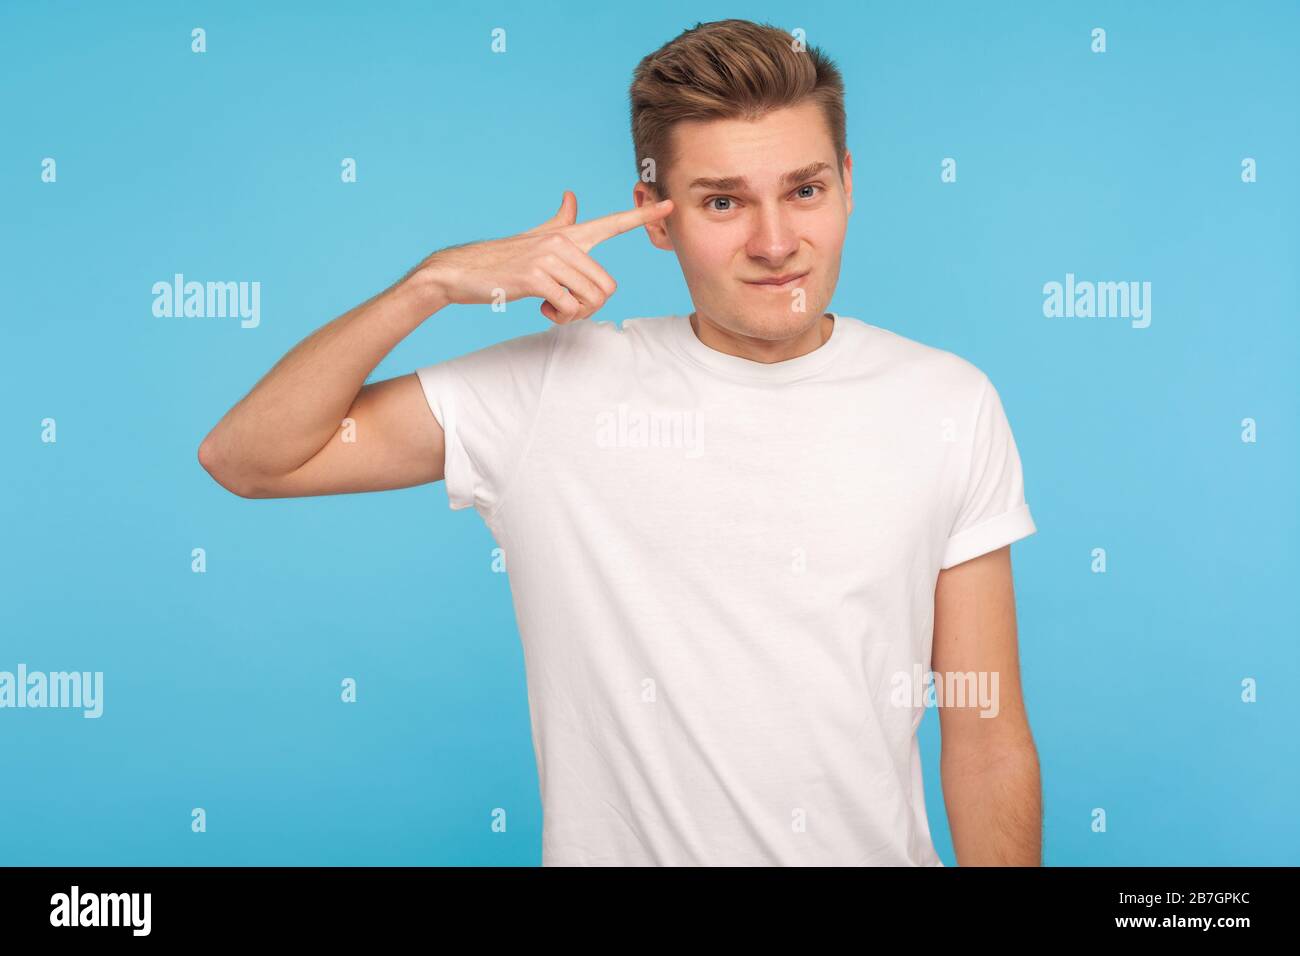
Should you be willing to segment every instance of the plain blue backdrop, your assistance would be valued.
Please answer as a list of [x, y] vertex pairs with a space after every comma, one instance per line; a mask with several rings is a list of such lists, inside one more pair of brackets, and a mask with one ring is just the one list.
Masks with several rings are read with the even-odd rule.
[[[104, 717], [92, 721], [71, 710], [0, 710], [0, 864], [538, 864], [541, 820], [520, 649], [506, 576], [492, 571], [493, 538], [473, 511], [450, 512], [441, 484], [371, 495], [248, 502], [223, 491], [196, 463], [196, 446], [221, 415], [297, 342], [443, 245], [515, 233], [554, 214], [565, 188], [576, 191], [582, 220], [630, 206], [635, 173], [626, 90], [636, 61], [696, 22], [737, 16], [803, 31], [844, 70], [856, 199], [833, 309], [966, 357], [991, 376], [1014, 428], [1038, 533], [1013, 546], [1025, 691], [1042, 763], [1048, 864], [1300, 864], [1297, 626], [1297, 183], [1300, 10], [1295, 3], [658, 3], [626, 7], [592, 3], [7, 3], [0, 9], [0, 259], [3, 269], [0, 669], [104, 671]], [[455, 306], [427, 322], [381, 364], [377, 380], [547, 326], [532, 299], [499, 313]], [[635, 231], [595, 253], [621, 286], [600, 320], [691, 310], [676, 260]], [[193, 279], [261, 282], [261, 324], [154, 317], [151, 286], [180, 272]], [[1152, 282], [1152, 321], [1044, 318], [1042, 285], [1070, 272], [1082, 279]], [[938, 718], [928, 714], [921, 728], [932, 833], [944, 862], [954, 864], [938, 775]], [[358, 703], [339, 702], [342, 678], [358, 680]], [[958, 182], [939, 181], [943, 158], [958, 160]], [[356, 158], [358, 182], [340, 182], [343, 158]], [[206, 809], [208, 832], [191, 833], [192, 808]], [[207, 53], [191, 53], [192, 28], [206, 29]], [[191, 549], [206, 549], [207, 573], [191, 572]], [[1107, 30], [1107, 52], [1091, 52], [1093, 27]], [[495, 27], [507, 30], [507, 53], [490, 52]], [[1242, 183], [1243, 158], [1257, 160], [1258, 182]], [[43, 419], [57, 420], [57, 443], [41, 442]], [[1107, 573], [1092, 573], [1093, 548], [1106, 549]], [[1243, 679], [1257, 680], [1258, 702], [1241, 701]], [[1242, 442], [1242, 419], [1256, 420], [1258, 442]], [[57, 182], [41, 182], [44, 158], [57, 160]], [[492, 832], [493, 809], [508, 811], [507, 832]], [[1093, 809], [1106, 810], [1106, 833], [1093, 832]]]

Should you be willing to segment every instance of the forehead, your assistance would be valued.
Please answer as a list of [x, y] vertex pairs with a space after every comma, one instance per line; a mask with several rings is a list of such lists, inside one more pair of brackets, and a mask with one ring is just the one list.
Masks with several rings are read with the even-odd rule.
[[743, 176], [756, 189], [779, 186], [785, 173], [818, 160], [828, 162], [835, 169], [836, 157], [828, 126], [820, 106], [810, 100], [794, 106], [774, 110], [755, 120], [735, 119], [686, 120], [678, 123], [672, 128], [673, 160], [669, 171], [670, 189], [681, 189], [698, 177], [717, 178]]

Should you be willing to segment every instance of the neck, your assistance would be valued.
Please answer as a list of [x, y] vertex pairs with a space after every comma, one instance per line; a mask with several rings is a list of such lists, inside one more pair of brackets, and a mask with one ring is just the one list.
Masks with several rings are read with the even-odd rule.
[[789, 338], [781, 339], [765, 339], [739, 334], [724, 328], [693, 311], [689, 317], [692, 329], [701, 343], [719, 352], [766, 364], [784, 361], [810, 353], [825, 344], [833, 331], [834, 319], [826, 312], [807, 327]]

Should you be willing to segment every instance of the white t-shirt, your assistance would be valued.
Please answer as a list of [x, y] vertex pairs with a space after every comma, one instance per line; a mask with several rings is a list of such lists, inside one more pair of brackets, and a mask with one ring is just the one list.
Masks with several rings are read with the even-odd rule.
[[899, 689], [930, 667], [937, 572], [1034, 533], [1017, 449], [997, 392], [983, 372], [961, 357], [834, 312], [833, 333], [820, 348], [770, 365], [719, 352], [699, 342], [686, 315], [554, 325], [417, 371], [429, 405], [446, 432], [445, 486], [451, 509], [476, 508], [503, 550], [522, 643], [543, 813], [543, 865], [939, 865], [926, 817], [916, 730], [926, 710], [924, 697], [899, 702]]

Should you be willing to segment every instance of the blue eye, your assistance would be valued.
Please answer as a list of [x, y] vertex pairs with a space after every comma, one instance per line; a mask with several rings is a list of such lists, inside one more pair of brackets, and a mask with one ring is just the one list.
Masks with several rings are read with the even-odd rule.
[[[705, 207], [713, 211], [720, 212], [732, 211], [732, 206], [722, 207], [712, 205], [717, 202], [731, 203], [735, 201], [730, 197], [726, 196], [714, 196], [705, 200]], [[797, 188], [795, 191], [796, 195], [802, 190], [810, 189], [816, 191], [810, 196], [802, 196], [799, 198], [808, 199], [816, 198], [820, 193], [825, 191], [824, 187], [816, 183], [808, 183]]]

